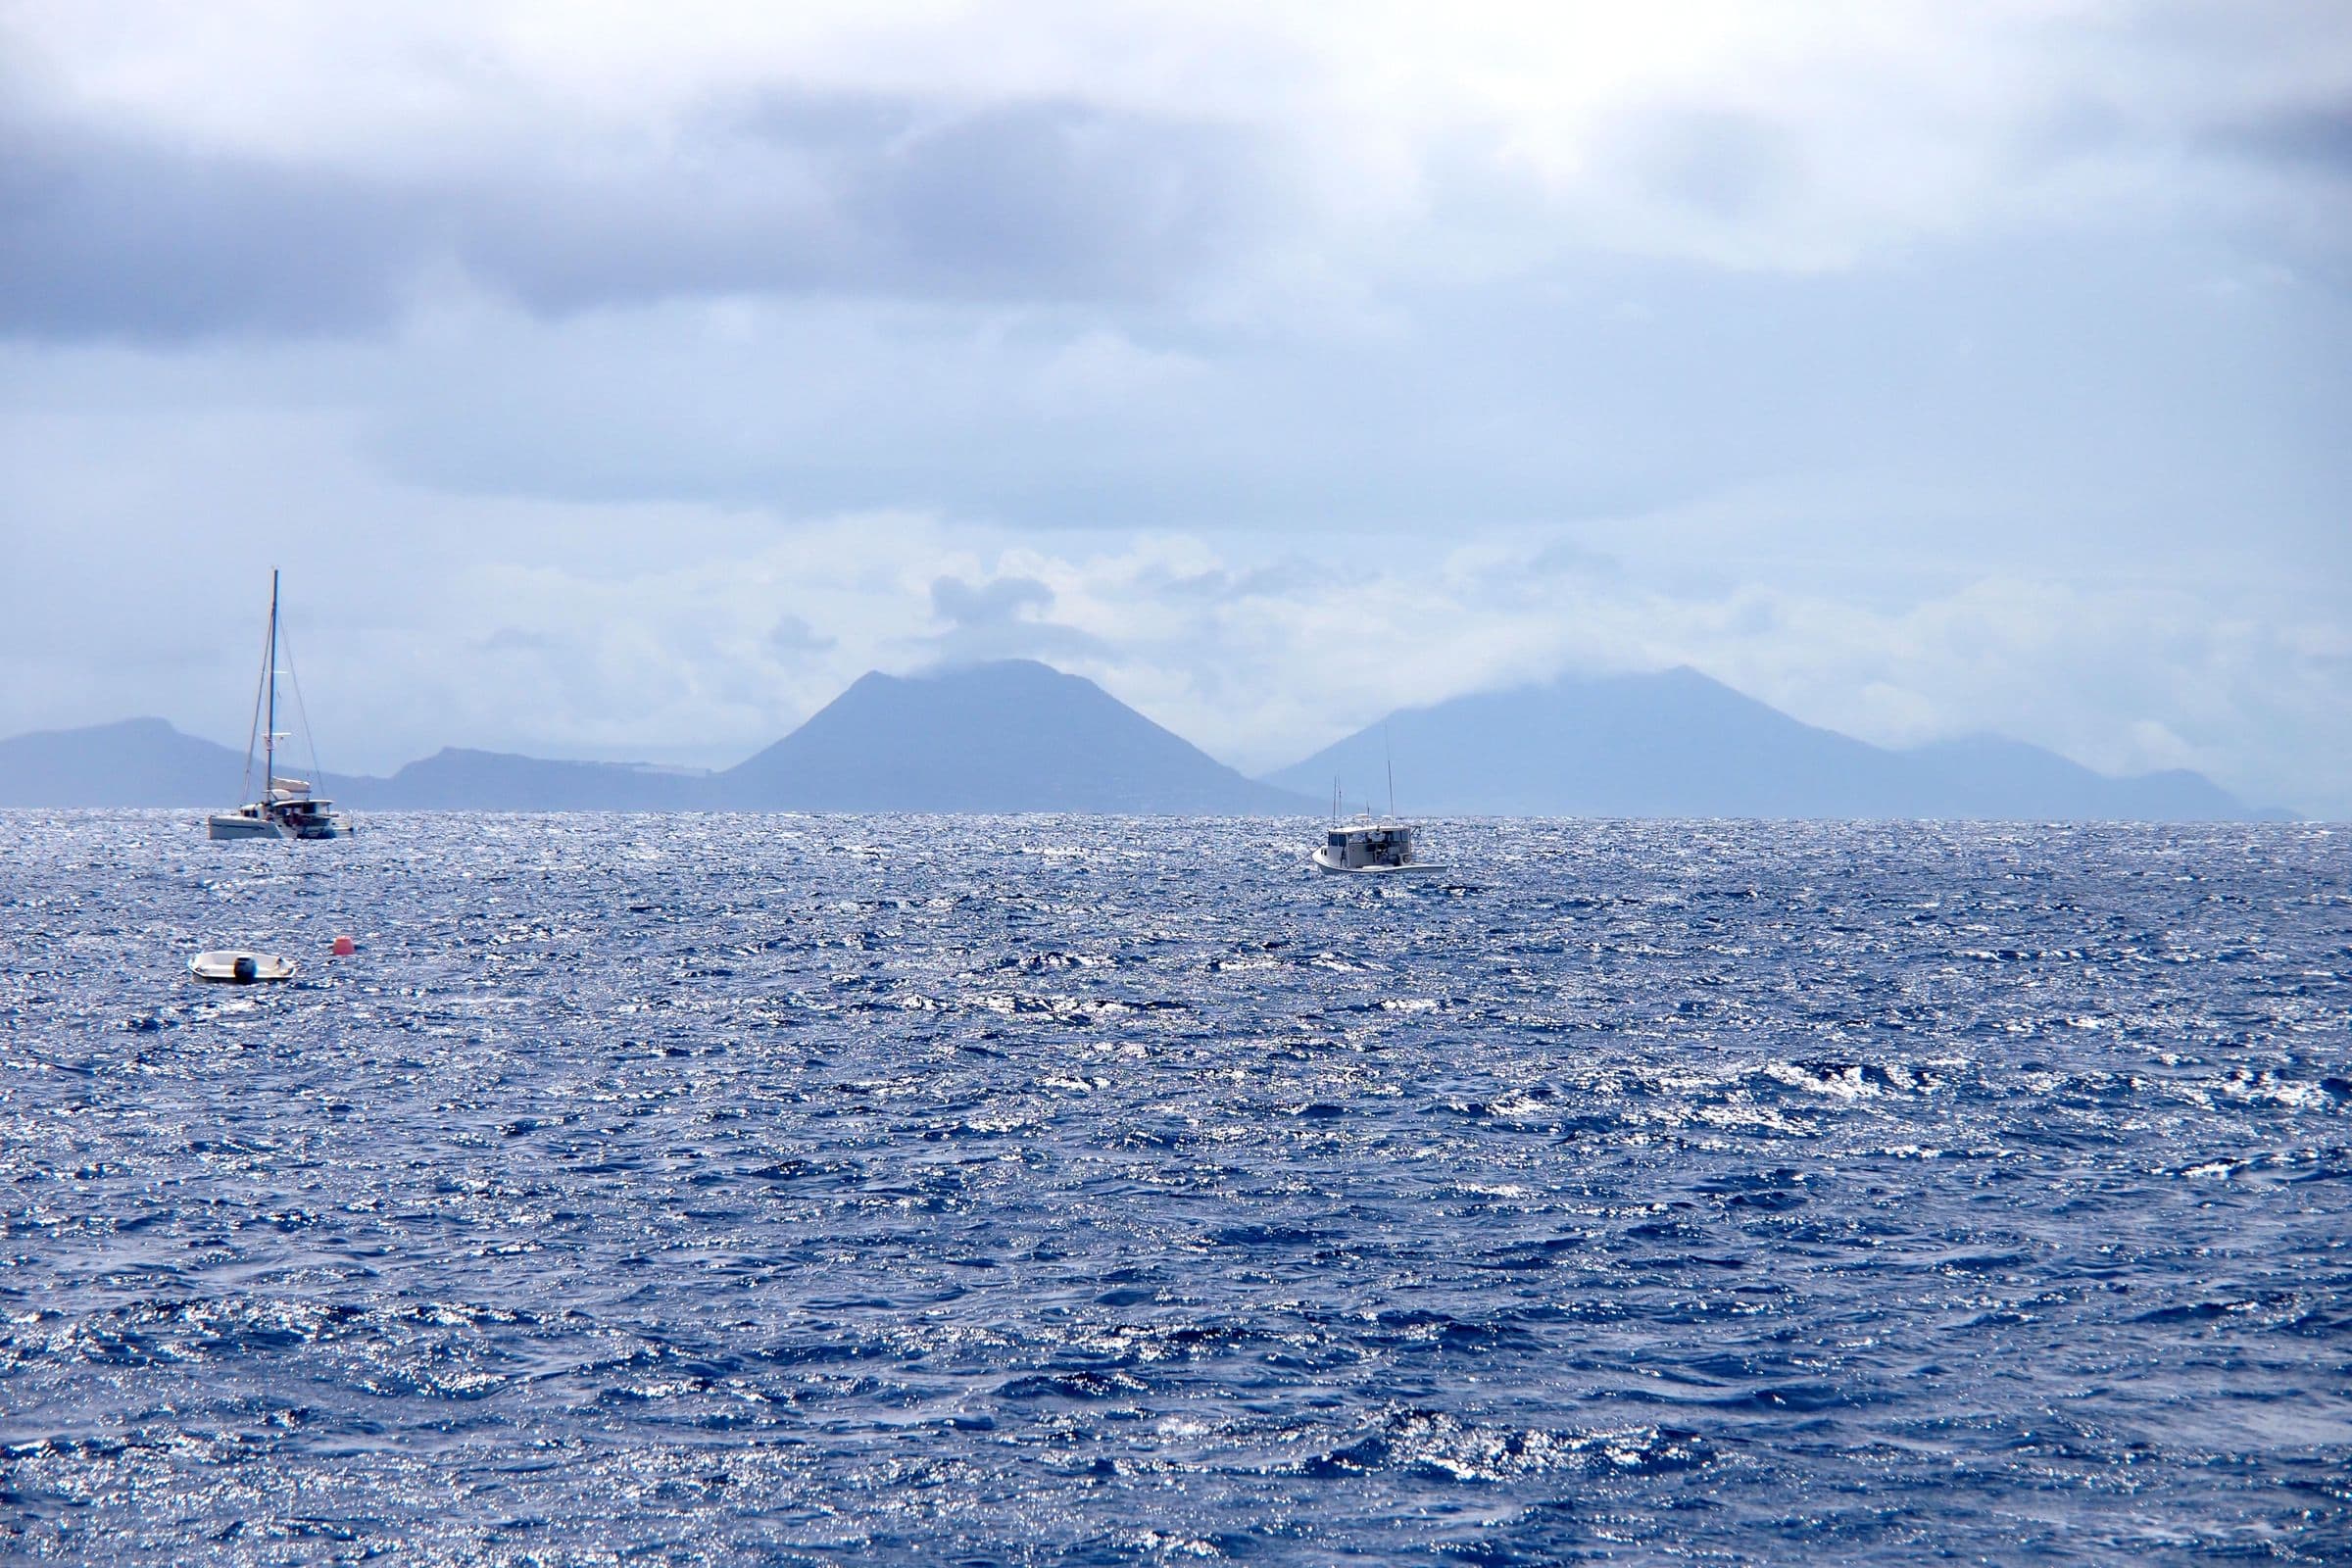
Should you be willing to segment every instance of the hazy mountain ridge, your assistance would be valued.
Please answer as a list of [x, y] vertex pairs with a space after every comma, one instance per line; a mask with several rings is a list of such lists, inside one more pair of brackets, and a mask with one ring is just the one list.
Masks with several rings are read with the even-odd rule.
[[15, 807], [178, 807], [213, 802], [228, 807], [244, 773], [244, 756], [230, 748], [178, 731], [163, 718], [143, 717], [75, 729], [36, 731], [0, 741], [0, 805]]
[[1801, 722], [1691, 669], [1557, 681], [1403, 710], [1268, 777], [1270, 781], [1329, 798], [1335, 775], [1354, 800], [1378, 800], [1393, 758], [1402, 808], [1433, 813], [1612, 816], [2167, 820], [2246, 820], [2281, 814], [2255, 811], [2200, 775], [2181, 770], [2112, 779], [2029, 743], [1990, 736], [1968, 737], [1899, 752]]
[[[1053, 811], [1214, 814], [1302, 814], [1313, 803], [1242, 775], [1082, 679], [1025, 661], [1007, 661], [905, 677], [869, 673], [782, 740], [724, 772], [699, 774], [634, 764], [554, 760], [453, 747], [403, 767], [389, 778], [323, 773], [313, 781], [318, 793], [356, 809], [468, 809]], [[177, 732], [162, 719], [138, 719], [75, 730], [40, 732], [0, 743], [0, 807], [135, 806], [222, 808], [232, 806], [245, 768], [241, 753]]]
[[446, 747], [434, 756], [405, 765], [388, 780], [355, 779], [342, 781], [339, 799], [352, 806], [377, 809], [565, 810], [569, 809], [666, 810], [709, 808], [713, 803], [710, 776], [657, 770], [639, 764], [541, 760], [518, 755]]
[[[1192, 814], [1300, 814], [1320, 809], [1339, 774], [1353, 804], [1382, 801], [1388, 759], [1394, 758], [1401, 808], [1430, 814], [2239, 820], [2278, 814], [2254, 811], [2199, 775], [2178, 771], [2111, 779], [2030, 744], [1984, 735], [1896, 752], [1804, 723], [1688, 668], [1483, 693], [1399, 712], [1261, 780], [1250, 780], [1083, 679], [1023, 660], [900, 677], [869, 672], [790, 734], [730, 769], [707, 774], [623, 763], [555, 760], [452, 747], [383, 777], [326, 774], [315, 780], [318, 792], [353, 809], [1071, 811]], [[235, 805], [243, 755], [148, 718], [0, 740], [0, 807], [227, 807]]]
[[[165, 719], [146, 717], [76, 729], [34, 732], [0, 742], [0, 806], [43, 808], [122, 807], [227, 808], [239, 804], [248, 776], [243, 753], [176, 730]], [[681, 808], [698, 803], [691, 787], [700, 781], [623, 764], [565, 761], [450, 748], [403, 767], [389, 778], [301, 770], [318, 795], [346, 808], [376, 809], [461, 808], [502, 810]], [[297, 771], [280, 756], [280, 776]]]

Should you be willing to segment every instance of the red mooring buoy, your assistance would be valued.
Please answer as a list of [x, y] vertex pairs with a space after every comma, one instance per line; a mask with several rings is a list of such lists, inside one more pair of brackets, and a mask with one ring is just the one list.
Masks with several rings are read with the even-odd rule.
[[331, 951], [334, 956], [350, 956], [356, 953], [356, 943], [350, 935], [338, 935], [333, 942]]

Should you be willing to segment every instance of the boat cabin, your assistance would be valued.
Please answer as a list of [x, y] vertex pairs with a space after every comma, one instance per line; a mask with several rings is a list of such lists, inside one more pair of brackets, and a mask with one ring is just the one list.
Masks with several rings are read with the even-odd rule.
[[339, 825], [331, 813], [332, 802], [308, 796], [281, 795], [270, 804], [270, 814], [298, 837], [337, 837]]
[[216, 814], [209, 819], [209, 834], [214, 838], [274, 837], [304, 839], [344, 837], [351, 829], [332, 814], [332, 801], [311, 796], [308, 780], [272, 776], [267, 800], [240, 807], [235, 811]]
[[1400, 869], [1415, 865], [1412, 824], [1383, 820], [1329, 828], [1325, 844], [1315, 852], [1314, 860], [1326, 870], [1347, 871]]

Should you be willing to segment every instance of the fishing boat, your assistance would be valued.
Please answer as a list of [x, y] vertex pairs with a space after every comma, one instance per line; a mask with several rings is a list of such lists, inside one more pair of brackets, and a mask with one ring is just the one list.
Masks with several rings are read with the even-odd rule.
[[1331, 873], [1368, 875], [1425, 875], [1446, 871], [1445, 864], [1419, 859], [1413, 843], [1417, 824], [1391, 818], [1373, 818], [1367, 814], [1350, 823], [1332, 825], [1327, 831], [1325, 843], [1313, 852], [1312, 860], [1319, 869]]
[[[291, 736], [278, 730], [278, 653], [280, 637], [278, 571], [272, 570], [268, 635], [262, 676], [256, 695], [256, 728], [249, 736], [244, 786], [241, 791], [249, 802], [231, 811], [213, 814], [207, 818], [208, 837], [214, 840], [264, 838], [302, 840], [329, 839], [347, 836], [352, 830], [348, 819], [333, 815], [330, 801], [314, 796], [309, 780], [278, 775], [275, 766], [276, 741]], [[257, 798], [252, 789], [257, 737], [262, 764], [262, 788]], [[299, 683], [295, 700], [300, 708]]]
[[1375, 817], [1367, 810], [1351, 821], [1343, 821], [1344, 799], [1339, 782], [1335, 779], [1331, 820], [1324, 843], [1313, 851], [1311, 860], [1323, 872], [1357, 875], [1426, 875], [1446, 871], [1446, 865], [1418, 858], [1413, 838], [1419, 824], [1397, 818], [1395, 812], [1394, 763], [1389, 768], [1390, 810], [1387, 816]]

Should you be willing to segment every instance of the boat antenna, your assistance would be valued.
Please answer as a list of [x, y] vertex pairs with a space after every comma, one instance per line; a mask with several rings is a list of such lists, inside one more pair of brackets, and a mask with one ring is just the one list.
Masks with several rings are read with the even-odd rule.
[[1341, 786], [1339, 776], [1335, 775], [1331, 813], [1331, 821], [1335, 824], [1339, 821], [1341, 810]]
[[1396, 815], [1396, 802], [1394, 784], [1393, 757], [1390, 746], [1390, 733], [1388, 724], [1384, 722], [1383, 730], [1384, 742], [1384, 763], [1386, 763], [1389, 800], [1389, 814], [1393, 819]]

